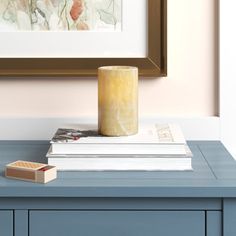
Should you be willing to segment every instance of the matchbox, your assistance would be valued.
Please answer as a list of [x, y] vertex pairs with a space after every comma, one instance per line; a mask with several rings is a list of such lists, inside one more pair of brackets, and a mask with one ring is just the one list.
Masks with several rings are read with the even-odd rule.
[[41, 183], [46, 183], [53, 180], [57, 178], [57, 172], [56, 167], [41, 163], [31, 162], [18, 160], [18, 161], [11, 163], [6, 166], [5, 175], [6, 177], [16, 179], [34, 182]]

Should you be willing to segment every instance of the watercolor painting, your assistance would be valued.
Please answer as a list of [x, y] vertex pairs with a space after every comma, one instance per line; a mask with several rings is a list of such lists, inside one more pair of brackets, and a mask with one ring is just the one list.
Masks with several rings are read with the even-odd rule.
[[112, 31], [121, 31], [122, 23], [122, 0], [0, 0], [0, 31]]

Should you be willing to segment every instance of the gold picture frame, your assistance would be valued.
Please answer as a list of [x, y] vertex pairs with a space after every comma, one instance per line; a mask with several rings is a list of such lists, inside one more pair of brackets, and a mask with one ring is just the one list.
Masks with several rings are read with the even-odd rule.
[[97, 76], [97, 68], [102, 66], [117, 65], [125, 65], [138, 67], [140, 76], [149, 77], [156, 77], [167, 76], [167, 0], [147, 0], [148, 2], [148, 46], [148, 54], [146, 58], [0, 58], [0, 76], [5, 77], [11, 77], [20, 76], [24, 77], [28, 76], [49, 77], [90, 77]]

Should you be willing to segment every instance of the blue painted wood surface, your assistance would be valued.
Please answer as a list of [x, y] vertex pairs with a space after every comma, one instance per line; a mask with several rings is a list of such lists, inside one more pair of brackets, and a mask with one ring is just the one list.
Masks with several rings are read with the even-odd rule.
[[4, 211], [0, 210], [0, 235], [3, 236], [13, 236], [13, 211]]
[[63, 198], [59, 197], [51, 198], [35, 198], [37, 197], [29, 198], [14, 198], [0, 198], [0, 209], [15, 209], [19, 210], [24, 209], [31, 209], [44, 210], [44, 209], [67, 210], [123, 210], [127, 209], [132, 210], [194, 210], [192, 211], [199, 210], [211, 210], [222, 210], [222, 200], [215, 198], [113, 198]]
[[28, 210], [15, 210], [14, 213], [14, 236], [27, 236], [28, 234]]
[[[30, 235], [36, 236], [42, 235], [38, 224], [45, 224], [50, 236], [57, 235], [70, 235], [62, 230], [72, 226], [71, 236], [77, 235], [77, 225], [83, 223], [81, 228], [83, 235], [95, 235], [112, 236], [121, 235], [119, 230], [124, 229], [123, 235], [148, 235], [183, 236], [188, 235], [195, 236], [236, 236], [236, 162], [219, 141], [188, 142], [194, 155], [193, 160], [194, 171], [180, 172], [59, 172], [58, 179], [45, 185], [8, 179], [4, 178], [4, 168], [6, 164], [19, 159], [42, 162], [46, 162], [45, 155], [49, 147], [49, 143], [45, 141], [22, 141], [11, 142], [1, 141], [0, 147], [0, 235], [13, 236], [13, 223], [15, 230], [15, 236], [22, 236], [27, 235], [30, 228]], [[107, 220], [118, 230], [113, 231], [106, 225]], [[58, 225], [58, 231], [53, 230], [52, 225], [57, 222], [63, 222]], [[90, 218], [94, 221], [95, 228], [87, 227], [91, 225]], [[173, 228], [169, 227], [171, 221]], [[58, 220], [49, 220], [53, 218]], [[144, 222], [139, 224], [136, 222]]]
[[190, 147], [194, 155], [193, 160], [193, 165], [194, 171], [178, 172], [59, 172], [58, 179], [45, 185], [7, 179], [4, 176], [4, 166], [10, 162], [18, 159], [35, 161], [46, 162], [45, 155], [49, 147], [49, 143], [44, 141], [38, 142], [31, 141], [27, 142], [22, 141], [20, 142], [0, 142], [0, 169], [1, 173], [0, 180], [0, 186], [1, 188], [0, 197], [6, 197], [10, 196], [19, 197], [115, 197], [232, 197], [236, 196], [236, 163], [220, 142], [216, 141], [208, 142], [189, 142]]
[[206, 214], [206, 223], [207, 221], [206, 230], [206, 236], [222, 236], [223, 228], [223, 224], [222, 220], [223, 220], [222, 216], [222, 212], [220, 211], [207, 211]]
[[193, 212], [189, 211], [30, 211], [30, 236], [63, 236], [67, 235], [74, 236], [95, 236], [122, 236], [171, 236], [175, 235], [186, 236], [205, 236], [205, 212], [201, 211], [197, 211]]
[[224, 199], [223, 202], [223, 236], [235, 236], [236, 234], [236, 198], [230, 198], [228, 199]]

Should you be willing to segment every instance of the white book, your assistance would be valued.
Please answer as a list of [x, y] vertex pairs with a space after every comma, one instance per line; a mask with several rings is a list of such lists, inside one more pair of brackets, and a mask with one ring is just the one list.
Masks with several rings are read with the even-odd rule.
[[48, 160], [48, 164], [56, 166], [58, 170], [71, 171], [177, 171], [192, 170], [192, 154], [189, 148], [186, 145], [186, 155], [178, 156], [164, 156], [142, 155], [80, 155], [59, 155], [51, 154], [50, 149], [47, 154]]
[[156, 155], [150, 154], [152, 155], [144, 154], [140, 154], [142, 155], [136, 154], [54, 154], [52, 151], [52, 147], [50, 147], [46, 155], [47, 158], [68, 158], [68, 160], [71, 158], [118, 158], [116, 157], [123, 158], [131, 157], [134, 158], [192, 158], [193, 155], [190, 149], [186, 144], [185, 146], [185, 154], [177, 155], [176, 154], [172, 155], [164, 154], [166, 155]]
[[141, 128], [138, 134], [136, 135], [124, 137], [110, 137], [100, 136], [96, 130], [68, 129], [58, 129], [51, 142], [52, 150], [52, 154], [77, 154], [84, 155], [82, 154], [97, 155], [110, 155], [114, 154], [129, 155], [182, 155], [186, 154], [185, 146], [186, 142], [179, 126], [172, 124], [158, 124], [153, 127], [148, 129]]
[[51, 165], [56, 166], [58, 170], [65, 171], [177, 171], [192, 170], [191, 158], [175, 158], [177, 159], [169, 158], [111, 158], [71, 158], [68, 160], [64, 158], [48, 158], [48, 164]]

